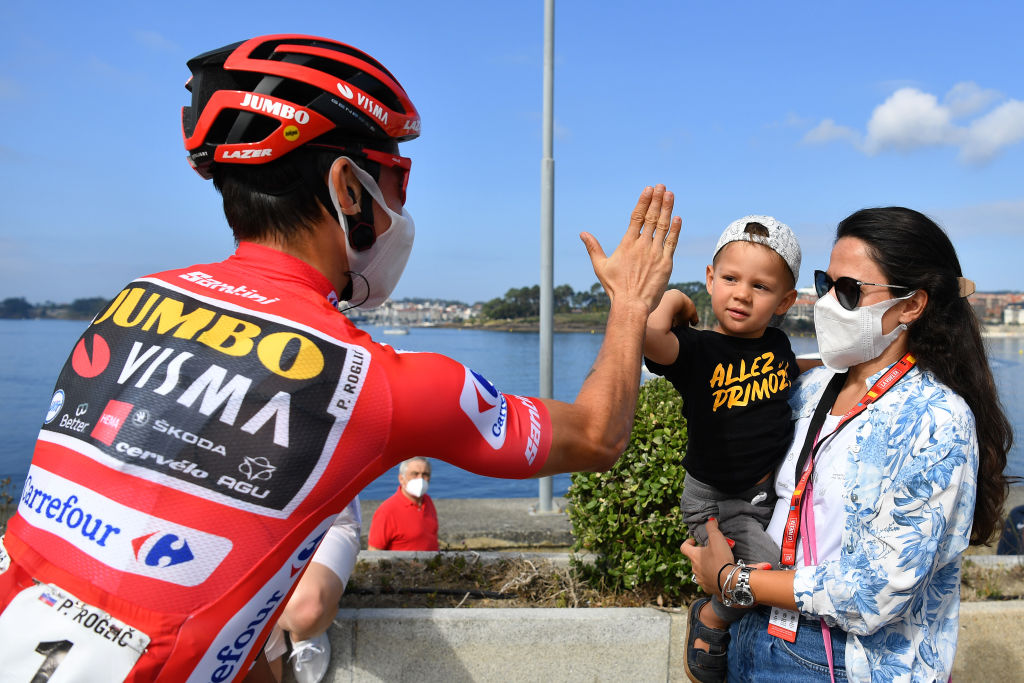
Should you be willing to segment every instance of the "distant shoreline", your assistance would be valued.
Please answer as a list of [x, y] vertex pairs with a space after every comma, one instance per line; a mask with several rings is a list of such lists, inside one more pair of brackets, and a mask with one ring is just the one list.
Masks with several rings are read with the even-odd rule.
[[[405, 325], [411, 328], [429, 328], [461, 329], [505, 332], [528, 333], [539, 333], [540, 323], [533, 319], [524, 320], [506, 320], [471, 323], [445, 322], [428, 325]], [[596, 320], [590, 316], [579, 321], [559, 319], [554, 320], [554, 333], [603, 333], [605, 329], [605, 322]], [[1003, 338], [1011, 338], [1024, 337], [1024, 325], [981, 324], [982, 337]], [[0, 320], [87, 322], [91, 317], [53, 317], [11, 318], [0, 318]], [[814, 336], [811, 334], [803, 334], [795, 335], [791, 333], [790, 336]], [[354, 321], [358, 328], [362, 322]]]

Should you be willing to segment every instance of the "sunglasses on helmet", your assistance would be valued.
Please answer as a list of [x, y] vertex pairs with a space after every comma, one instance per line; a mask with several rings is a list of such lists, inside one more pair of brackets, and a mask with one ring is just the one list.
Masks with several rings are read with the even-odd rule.
[[895, 289], [908, 290], [913, 288], [898, 285], [863, 282], [847, 276], [843, 276], [833, 280], [826, 272], [819, 270], [814, 270], [814, 277], [815, 290], [819, 298], [824, 296], [834, 288], [837, 299], [841, 306], [847, 310], [852, 310], [856, 309], [860, 301], [862, 294], [860, 287], [865, 285], [886, 287]]

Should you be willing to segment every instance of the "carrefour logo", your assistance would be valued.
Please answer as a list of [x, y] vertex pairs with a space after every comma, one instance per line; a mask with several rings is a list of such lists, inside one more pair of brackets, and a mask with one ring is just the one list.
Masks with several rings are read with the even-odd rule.
[[485, 378], [467, 367], [463, 389], [460, 398], [460, 406], [464, 413], [468, 416], [487, 443], [495, 450], [501, 448], [505, 440], [507, 412], [506, 398]]
[[163, 533], [155, 532], [144, 535], [132, 540], [132, 544], [136, 558], [151, 567], [167, 567], [191, 561], [196, 558], [186, 540], [173, 533]]
[[222, 562], [233, 546], [229, 539], [153, 516], [115, 501], [93, 490], [32, 464], [29, 470], [18, 510], [20, 516], [31, 526], [59, 537], [95, 560], [118, 570], [184, 586], [195, 586], [204, 582]]

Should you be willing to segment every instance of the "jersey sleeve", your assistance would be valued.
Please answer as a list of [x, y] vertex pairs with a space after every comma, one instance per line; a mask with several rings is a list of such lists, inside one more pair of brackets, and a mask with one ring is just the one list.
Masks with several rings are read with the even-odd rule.
[[551, 421], [545, 405], [538, 399], [502, 393], [482, 375], [450, 358], [438, 354], [391, 351], [383, 364], [388, 375], [392, 398], [392, 428], [386, 450], [395, 462], [415, 456], [437, 458], [476, 474], [500, 478], [525, 479], [535, 475], [547, 459], [552, 439]]

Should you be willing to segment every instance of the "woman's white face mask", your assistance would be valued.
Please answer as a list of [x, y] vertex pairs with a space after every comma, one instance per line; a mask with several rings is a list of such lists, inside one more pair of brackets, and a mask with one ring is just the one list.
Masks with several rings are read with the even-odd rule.
[[814, 307], [814, 321], [820, 355], [824, 365], [835, 372], [844, 372], [853, 366], [875, 359], [907, 328], [906, 324], [900, 324], [888, 334], [882, 334], [882, 318], [885, 312], [900, 302], [910, 298], [915, 292], [902, 297], [888, 299], [872, 305], [860, 306], [852, 311], [842, 308], [832, 291], [819, 298]]
[[391, 295], [403, 272], [412, 249], [415, 232], [414, 220], [404, 207], [401, 214], [395, 213], [385, 202], [379, 186], [367, 172], [359, 167], [349, 157], [339, 157], [348, 161], [352, 170], [365, 190], [389, 217], [391, 222], [388, 230], [378, 236], [371, 247], [363, 251], [354, 250], [348, 240], [349, 234], [348, 217], [342, 213], [334, 184], [329, 182], [329, 192], [346, 237], [345, 242], [350, 274], [356, 274], [352, 279], [352, 293], [350, 301], [354, 307], [372, 308], [380, 305]]

